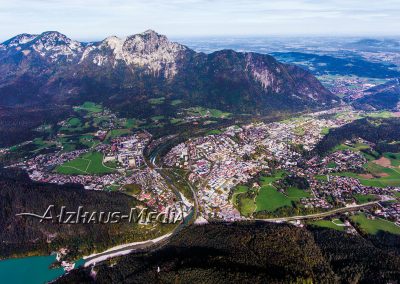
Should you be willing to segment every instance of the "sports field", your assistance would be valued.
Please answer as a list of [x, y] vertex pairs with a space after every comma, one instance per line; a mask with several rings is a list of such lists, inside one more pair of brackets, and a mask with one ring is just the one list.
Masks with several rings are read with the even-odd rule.
[[65, 163], [61, 165], [56, 168], [56, 172], [59, 173], [69, 175], [88, 175], [105, 174], [114, 172], [114, 169], [106, 166], [102, 164], [103, 158], [103, 154], [98, 152], [90, 152], [92, 153], [87, 153], [71, 161]]

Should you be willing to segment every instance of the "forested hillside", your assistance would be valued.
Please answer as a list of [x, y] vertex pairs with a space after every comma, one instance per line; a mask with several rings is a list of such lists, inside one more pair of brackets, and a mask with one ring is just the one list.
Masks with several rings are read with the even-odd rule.
[[0, 169], [0, 229], [0, 258], [31, 254], [46, 254], [66, 246], [70, 251], [69, 257], [73, 258], [97, 251], [103, 251], [108, 248], [122, 243], [150, 239], [161, 234], [168, 227], [155, 226], [148, 230], [139, 230], [137, 224], [131, 224], [127, 222], [123, 222], [116, 224], [57, 224], [50, 221], [41, 223], [38, 218], [15, 216], [19, 213], [26, 212], [42, 215], [50, 205], [54, 205], [58, 210], [54, 213], [58, 213], [61, 206], [66, 206], [67, 210], [73, 211], [77, 210], [78, 206], [83, 206], [84, 210], [91, 212], [96, 211], [129, 213], [131, 208], [139, 204], [137, 200], [127, 195], [116, 192], [97, 192], [83, 189], [82, 185], [61, 185], [36, 183], [32, 182], [24, 172], [19, 171]]
[[[147, 254], [132, 254], [121, 258], [111, 266], [107, 262], [97, 268], [96, 283], [260, 283], [338, 283], [361, 282], [370, 283], [380, 278], [384, 283], [400, 278], [400, 256], [394, 252], [376, 247], [369, 241], [357, 236], [346, 235], [346, 233], [323, 230], [309, 230], [288, 225], [261, 223], [246, 224], [236, 223], [234, 224], [213, 224], [189, 227], [173, 238], [167, 246], [160, 250]], [[61, 279], [57, 283], [90, 283], [94, 280], [89, 275], [89, 270], [79, 269]]]

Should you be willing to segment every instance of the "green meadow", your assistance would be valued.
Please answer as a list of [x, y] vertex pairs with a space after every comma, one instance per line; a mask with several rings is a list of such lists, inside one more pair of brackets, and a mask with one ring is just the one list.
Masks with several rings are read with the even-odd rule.
[[380, 231], [388, 232], [388, 233], [400, 235], [400, 227], [396, 225], [392, 222], [379, 218], [371, 219], [367, 218], [367, 216], [363, 213], [362, 213], [352, 216], [351, 215], [351, 220], [355, 223], [356, 223], [358, 227], [366, 233], [375, 235], [376, 234]]
[[[310, 197], [310, 192], [293, 187], [289, 187], [285, 192], [281, 192], [272, 184], [284, 176], [284, 172], [281, 171], [272, 176], [262, 176], [259, 180], [260, 188], [256, 191], [255, 198], [251, 198], [243, 196], [250, 190], [255, 190], [244, 185], [236, 187], [231, 199], [232, 204], [240, 211], [242, 215], [247, 216], [251, 215], [251, 213], [262, 211], [266, 211], [273, 212], [282, 207], [292, 207], [292, 202], [297, 202], [304, 198]], [[240, 204], [238, 201], [241, 195]]]
[[97, 113], [102, 111], [102, 106], [93, 102], [86, 102], [80, 106], [74, 108], [77, 110], [81, 110], [83, 111]]
[[106, 174], [114, 172], [114, 169], [103, 165], [103, 154], [98, 152], [91, 152], [83, 155], [71, 161], [69, 161], [61, 165], [56, 168], [56, 172], [59, 173], [69, 175], [89, 175], [102, 174]]
[[317, 227], [326, 228], [335, 230], [340, 231], [345, 231], [345, 227], [343, 223], [340, 219], [335, 219], [331, 220], [319, 220], [311, 222], [310, 225]]
[[366, 178], [356, 173], [348, 172], [335, 173], [332, 175], [345, 176], [359, 179], [362, 185], [366, 186], [379, 187], [383, 188], [386, 187], [391, 186], [395, 187], [400, 186], [400, 168], [396, 165], [400, 162], [398, 158], [399, 158], [399, 154], [387, 153], [383, 155], [389, 159], [390, 159], [391, 167], [385, 167], [377, 164], [369, 159], [369, 162], [364, 165], [366, 171], [374, 176], [373, 178]]

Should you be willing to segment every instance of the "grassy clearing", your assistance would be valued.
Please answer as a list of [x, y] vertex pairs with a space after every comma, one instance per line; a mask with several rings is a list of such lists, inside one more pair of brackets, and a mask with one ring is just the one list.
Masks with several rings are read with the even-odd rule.
[[140, 121], [136, 119], [132, 118], [133, 119], [127, 119], [124, 125], [125, 128], [130, 129], [138, 128], [140, 123]]
[[86, 102], [80, 106], [76, 107], [75, 106], [75, 110], [81, 110], [89, 112], [97, 113], [102, 111], [103, 110], [101, 105], [100, 104], [96, 104], [93, 102]]
[[391, 112], [387, 111], [381, 111], [379, 112], [371, 112], [366, 114], [365, 117], [378, 118], [392, 118], [396, 116]]
[[380, 231], [384, 231], [390, 233], [399, 235], [400, 233], [400, 227], [396, 225], [392, 222], [379, 218], [371, 219], [367, 218], [366, 214], [361, 213], [353, 216], [351, 216], [352, 221], [355, 222], [360, 229], [369, 234], [376, 234]]
[[65, 163], [61, 165], [56, 168], [56, 172], [58, 173], [70, 175], [86, 175], [105, 174], [114, 172], [114, 169], [104, 166], [102, 162], [103, 160], [103, 154], [98, 152], [91, 152], [83, 155], [71, 161]]
[[117, 191], [122, 187], [119, 185], [110, 185], [105, 189], [108, 191]]
[[259, 182], [261, 186], [255, 193], [250, 194], [250, 196], [255, 196], [256, 199], [245, 196], [250, 190], [255, 190], [245, 186], [240, 186], [236, 187], [231, 199], [232, 204], [240, 211], [242, 215], [247, 216], [256, 211], [266, 211], [273, 212], [282, 207], [292, 207], [292, 202], [298, 202], [300, 199], [312, 196], [309, 192], [293, 187], [288, 188], [284, 193], [280, 192], [277, 188], [274, 187], [273, 183], [283, 177], [285, 171], [280, 171], [271, 176], [264, 176], [260, 177]]
[[318, 175], [314, 177], [316, 178], [314, 179], [321, 181], [328, 181], [328, 177], [325, 175]]
[[141, 190], [141, 185], [137, 184], [126, 184], [128, 185], [124, 185], [124, 189], [125, 189], [127, 193], [134, 195], [139, 195], [141, 193], [142, 189]]
[[370, 149], [370, 146], [366, 144], [360, 143], [354, 143], [356, 144], [349, 145], [343, 144], [337, 145], [337, 146], [333, 148], [332, 152], [340, 151], [345, 150], [349, 150], [357, 152], [363, 150]]
[[335, 162], [331, 161], [327, 164], [327, 167], [332, 169], [337, 167], [337, 164]]
[[173, 124], [178, 124], [184, 121], [183, 119], [176, 118], [172, 118], [171, 120], [170, 118], [170, 123]]
[[306, 198], [311, 197], [311, 194], [308, 192], [304, 190], [299, 189], [294, 187], [290, 187], [284, 192], [286, 193], [288, 198], [294, 201], [299, 201], [303, 198]]
[[173, 106], [176, 106], [182, 103], [183, 101], [179, 99], [175, 99], [177, 100], [172, 100], [170, 104]]
[[106, 140], [108, 140], [125, 135], [130, 133], [130, 130], [128, 129], [114, 129], [112, 130], [111, 130], [107, 133]]
[[257, 211], [266, 211], [273, 212], [277, 210], [279, 208], [287, 206], [290, 207], [292, 206], [291, 200], [282, 193], [277, 191], [277, 189], [271, 185], [267, 185], [269, 186], [262, 186], [256, 199]]
[[373, 201], [378, 200], [377, 196], [370, 194], [364, 195], [360, 194], [356, 194], [352, 196], [356, 199], [356, 200], [358, 204], [368, 203], [369, 202]]
[[330, 130], [328, 127], [324, 127], [321, 131], [322, 136], [323, 135], [325, 135], [329, 134]]
[[206, 133], [206, 135], [217, 135], [222, 134], [222, 131], [217, 129], [213, 129], [215, 130], [211, 130]]
[[79, 127], [83, 124], [82, 123], [80, 119], [75, 117], [76, 118], [72, 118], [68, 120], [67, 125], [68, 127], [77, 128], [75, 127]]
[[331, 229], [339, 231], [345, 231], [345, 227], [342, 221], [338, 219], [334, 219], [332, 220], [319, 220], [309, 223], [313, 226], [325, 228]]
[[295, 135], [300, 136], [304, 136], [306, 131], [305, 130], [303, 127], [299, 126], [300, 127], [296, 127], [294, 130]]
[[230, 113], [221, 111], [217, 109], [211, 109], [199, 107], [191, 107], [193, 108], [189, 108], [187, 111], [189, 115], [205, 117], [220, 118], [225, 118], [230, 116], [232, 114]]
[[152, 120], [155, 122], [157, 122], [166, 118], [162, 115], [158, 115], [160, 116], [155, 116], [151, 117], [151, 121]]
[[256, 209], [256, 205], [253, 198], [245, 197], [240, 199], [239, 204], [241, 214], [245, 216], [250, 216]]
[[89, 134], [87, 134], [80, 136], [79, 141], [82, 144], [88, 147], [89, 148], [93, 147], [99, 143], [99, 141], [94, 140], [94, 136]]
[[79, 118], [75, 117], [74, 118], [70, 118], [63, 127], [60, 128], [60, 131], [63, 132], [71, 133], [74, 132], [79, 132], [83, 131], [84, 127], [81, 120]]
[[153, 98], [148, 100], [148, 102], [152, 105], [160, 105], [164, 103], [165, 101], [165, 97], [161, 97], [159, 98]]
[[237, 201], [237, 196], [243, 193], [245, 193], [250, 189], [246, 186], [241, 185], [236, 187], [233, 194], [231, 198], [231, 203], [238, 209], [239, 209]]

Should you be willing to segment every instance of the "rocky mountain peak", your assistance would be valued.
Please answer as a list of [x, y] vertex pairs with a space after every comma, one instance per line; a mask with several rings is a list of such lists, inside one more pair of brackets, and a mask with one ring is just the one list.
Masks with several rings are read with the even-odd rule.
[[73, 59], [78, 57], [82, 52], [84, 47], [79, 41], [75, 41], [60, 33], [56, 31], [47, 31], [38, 36], [31, 42], [30, 47], [35, 51], [41, 55], [42, 57], [46, 57], [50, 59], [50, 61], [55, 61], [63, 57], [66, 61], [73, 61]]
[[183, 50], [187, 49], [186, 47], [177, 43], [169, 41], [167, 37], [159, 34], [152, 30], [148, 30], [142, 33], [130, 36], [127, 38], [124, 44], [124, 49], [131, 53], [144, 54], [159, 53], [157, 52], [168, 53], [174, 53]]
[[185, 46], [169, 41], [167, 37], [159, 34], [152, 30], [148, 30], [142, 33], [129, 36], [123, 39], [115, 36], [108, 37], [101, 42], [87, 47], [82, 56], [80, 62], [88, 62], [100, 66], [110, 65], [114, 67], [121, 63], [134, 67], [142, 67], [146, 73], [158, 76], [169, 78], [173, 77], [177, 72], [177, 60], [180, 58], [183, 51], [188, 50]]
[[38, 35], [24, 33], [19, 35], [18, 35], [0, 44], [0, 48], [6, 49], [19, 46], [25, 44], [26, 44], [35, 39]]

